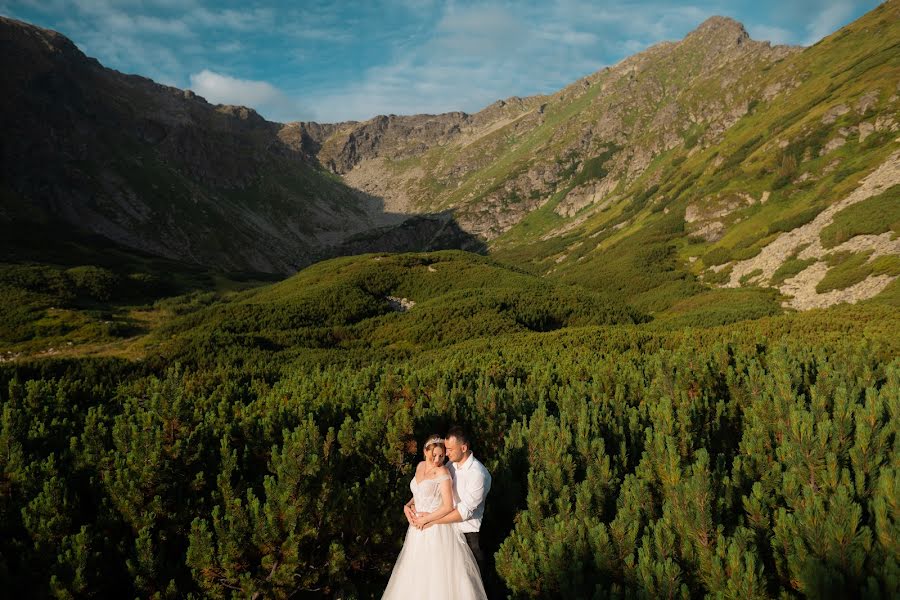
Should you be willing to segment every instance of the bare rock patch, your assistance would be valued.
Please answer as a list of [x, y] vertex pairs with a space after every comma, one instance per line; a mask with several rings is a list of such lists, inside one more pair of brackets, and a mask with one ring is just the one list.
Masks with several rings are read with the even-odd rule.
[[864, 280], [844, 289], [818, 293], [816, 287], [828, 273], [830, 267], [821, 259], [828, 254], [846, 252], [855, 254], [867, 252], [871, 261], [880, 256], [891, 255], [900, 255], [900, 239], [894, 238], [892, 231], [876, 235], [858, 235], [833, 248], [827, 249], [822, 246], [820, 236], [823, 229], [832, 223], [835, 215], [845, 208], [880, 193], [888, 187], [900, 181], [900, 152], [895, 152], [861, 182], [858, 188], [845, 198], [824, 210], [811, 222], [781, 235], [763, 249], [757, 256], [734, 264], [726, 287], [737, 287], [751, 280], [768, 281], [788, 257], [796, 255], [798, 259], [815, 261], [798, 274], [784, 281], [778, 288], [784, 295], [792, 297], [783, 305], [800, 310], [825, 307], [842, 302], [853, 303], [870, 298], [885, 289], [897, 277], [888, 275], [871, 275]]
[[392, 296], [387, 296], [386, 298], [392, 310], [399, 312], [406, 312], [413, 308], [416, 304], [416, 302], [410, 299]]

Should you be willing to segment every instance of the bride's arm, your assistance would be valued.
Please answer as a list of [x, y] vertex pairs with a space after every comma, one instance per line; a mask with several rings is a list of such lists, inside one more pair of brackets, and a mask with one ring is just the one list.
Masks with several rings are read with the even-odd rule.
[[410, 499], [404, 506], [404, 513], [410, 525], [415, 525], [414, 520], [416, 515], [415, 510], [414, 498]]
[[420, 528], [434, 521], [441, 519], [454, 510], [453, 503], [452, 482], [449, 477], [440, 483], [440, 488], [442, 503], [435, 511], [419, 517], [416, 521]]
[[[403, 510], [406, 517], [410, 525], [415, 525], [416, 514], [415, 501], [414, 495], [404, 506]], [[425, 463], [421, 462], [417, 464], [414, 477], [418, 477], [420, 471]]]

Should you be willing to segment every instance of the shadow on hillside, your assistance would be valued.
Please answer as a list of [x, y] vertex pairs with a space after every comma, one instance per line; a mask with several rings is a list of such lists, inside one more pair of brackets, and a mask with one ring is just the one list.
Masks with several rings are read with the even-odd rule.
[[[487, 254], [487, 245], [482, 240], [463, 229], [449, 210], [438, 214], [406, 215], [391, 214], [390, 218], [402, 218], [402, 222], [387, 225], [353, 235], [340, 243], [325, 249], [322, 258], [378, 252], [421, 252], [454, 249], [458, 249], [481, 254]], [[375, 197], [371, 197], [374, 201], [380, 201]]]

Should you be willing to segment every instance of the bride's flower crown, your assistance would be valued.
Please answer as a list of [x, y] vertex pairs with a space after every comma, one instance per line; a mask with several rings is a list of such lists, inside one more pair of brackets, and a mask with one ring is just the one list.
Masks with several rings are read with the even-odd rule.
[[424, 447], [427, 448], [432, 445], [437, 444], [442, 444], [444, 441], [444, 439], [437, 436], [434, 436], [427, 440]]

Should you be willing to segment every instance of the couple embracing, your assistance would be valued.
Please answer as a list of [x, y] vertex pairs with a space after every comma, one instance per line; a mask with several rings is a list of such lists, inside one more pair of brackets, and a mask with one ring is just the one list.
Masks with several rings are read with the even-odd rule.
[[484, 465], [473, 456], [469, 437], [461, 427], [452, 427], [444, 438], [432, 436], [424, 443], [424, 461], [419, 463], [410, 485], [413, 497], [403, 508], [410, 525], [401, 551], [382, 599], [445, 599], [462, 600], [487, 599], [482, 577], [488, 578], [485, 556], [480, 546], [479, 537], [486, 497], [491, 487], [491, 477]]

